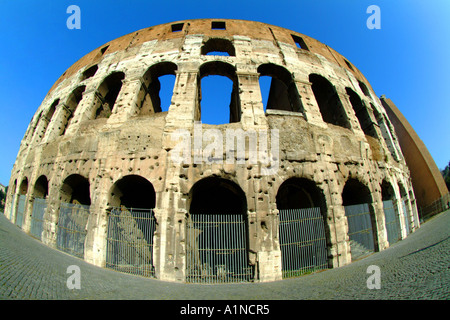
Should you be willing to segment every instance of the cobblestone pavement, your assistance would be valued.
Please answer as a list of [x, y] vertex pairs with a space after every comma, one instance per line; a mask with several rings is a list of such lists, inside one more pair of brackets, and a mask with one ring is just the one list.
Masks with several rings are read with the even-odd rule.
[[[41, 300], [50, 299], [63, 300], [84, 299], [127, 300], [131, 299], [162, 300], [283, 300], [312, 299], [328, 300], [343, 299], [356, 300], [361, 299], [368, 300], [377, 299], [450, 300], [450, 210], [431, 219], [406, 239], [381, 252], [376, 253], [349, 265], [297, 278], [268, 283], [198, 285], [167, 282], [124, 274], [90, 265], [82, 260], [50, 248], [26, 234], [0, 214], [0, 299], [36, 299]], [[68, 289], [67, 280], [71, 274], [67, 272], [67, 268], [72, 265], [79, 266], [81, 276], [81, 289]], [[369, 265], [379, 266], [381, 273], [381, 289], [368, 289], [367, 282], [372, 273], [366, 273]]]

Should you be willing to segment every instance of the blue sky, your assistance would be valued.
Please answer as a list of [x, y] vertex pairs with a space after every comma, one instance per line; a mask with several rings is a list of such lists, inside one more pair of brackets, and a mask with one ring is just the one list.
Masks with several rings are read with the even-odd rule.
[[[311, 36], [335, 49], [361, 70], [373, 87], [378, 97], [384, 94], [395, 103], [425, 143], [439, 168], [443, 169], [450, 160], [450, 104], [447, 95], [450, 89], [450, 0], [397, 0], [393, 1], [377, 0], [296, 0], [292, 1], [282, 0], [273, 1], [259, 0], [195, 1], [89, 0], [59, 0], [49, 1], [0, 0], [0, 31], [2, 44], [0, 52], [0, 184], [8, 185], [11, 172], [22, 138], [31, 119], [50, 88], [66, 69], [83, 56], [103, 44], [118, 37], [146, 27], [185, 19], [206, 18], [238, 19], [260, 21], [293, 30]], [[366, 27], [366, 21], [370, 15], [366, 13], [367, 6], [375, 4], [381, 8], [381, 30], [371, 30]], [[69, 30], [66, 26], [66, 21], [70, 15], [66, 12], [68, 5], [78, 5], [81, 10], [81, 30]]]

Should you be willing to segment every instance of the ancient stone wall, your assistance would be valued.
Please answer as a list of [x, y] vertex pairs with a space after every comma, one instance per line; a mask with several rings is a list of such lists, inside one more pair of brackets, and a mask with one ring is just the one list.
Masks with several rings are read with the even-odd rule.
[[[344, 57], [329, 47], [305, 35], [278, 27], [252, 21], [202, 19], [181, 21], [141, 30], [112, 41], [86, 55], [67, 70], [55, 83], [36, 112], [25, 134], [12, 172], [6, 210], [15, 222], [19, 194], [26, 195], [26, 207], [23, 229], [29, 232], [33, 202], [38, 195], [37, 180], [44, 175], [48, 183], [47, 202], [42, 242], [55, 247], [59, 210], [62, 201], [90, 205], [84, 253], [85, 260], [99, 266], [106, 266], [108, 215], [112, 208], [135, 203], [152, 207], [157, 223], [153, 241], [153, 259], [156, 277], [163, 280], [184, 281], [186, 277], [186, 222], [192, 208], [194, 186], [208, 177], [231, 182], [217, 187], [246, 195], [240, 206], [245, 211], [248, 239], [248, 259], [255, 272], [255, 281], [281, 280], [281, 266], [277, 193], [282, 183], [294, 177], [311, 181], [322, 198], [316, 205], [321, 207], [325, 225], [329, 267], [344, 266], [352, 261], [343, 193], [347, 181], [354, 179], [370, 192], [369, 200], [376, 251], [388, 247], [382, 200], [382, 181], [391, 185], [398, 212], [403, 212], [402, 199], [407, 202], [407, 221], [416, 229], [419, 225], [410, 175], [386, 112], [364, 76]], [[217, 125], [202, 123], [201, 79], [210, 75], [227, 76], [233, 83], [229, 123]], [[246, 148], [243, 159], [237, 155], [237, 146], [227, 146], [227, 135], [230, 131], [238, 135], [257, 133], [256, 148], [269, 151], [265, 163], [261, 157], [254, 164], [250, 148]], [[176, 78], [169, 110], [160, 113], [158, 76], [173, 74]], [[216, 156], [220, 161], [198, 160], [198, 150], [207, 150], [213, 136], [225, 146]], [[261, 75], [272, 77], [271, 99], [265, 111], [259, 81]], [[183, 145], [190, 154], [184, 164], [173, 160], [186, 131], [190, 135]], [[148, 187], [142, 178], [152, 185], [155, 195], [140, 192]], [[226, 162], [229, 149], [235, 153]], [[406, 236], [406, 227], [402, 225], [402, 237]], [[213, 55], [216, 50], [227, 55]]]

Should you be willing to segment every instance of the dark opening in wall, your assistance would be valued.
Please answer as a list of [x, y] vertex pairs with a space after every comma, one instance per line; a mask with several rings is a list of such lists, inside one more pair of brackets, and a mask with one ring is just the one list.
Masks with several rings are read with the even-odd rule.
[[90, 192], [90, 185], [88, 180], [84, 177], [78, 174], [73, 174], [66, 178], [63, 183], [60, 190], [60, 196], [61, 202], [68, 203], [86, 205], [91, 205]]
[[291, 35], [297, 47], [301, 49], [308, 50], [309, 52], [309, 49], [305, 42], [304, 42], [303, 38], [300, 37], [295, 35]]
[[359, 86], [363, 92], [365, 96], [369, 97], [369, 98], [371, 97], [369, 91], [367, 87], [363, 82], [359, 81], [358, 80]]
[[60, 135], [64, 135], [68, 127], [83, 96], [83, 92], [85, 91], [86, 86], [81, 86], [77, 88], [70, 94], [66, 104], [66, 108], [64, 108], [63, 115], [64, 119], [63, 117], [60, 130]]
[[189, 210], [190, 214], [241, 214], [246, 216], [247, 212], [247, 204], [245, 195], [241, 188], [235, 183], [226, 179], [215, 177], [208, 177], [197, 182], [192, 188], [190, 194], [190, 203]]
[[382, 201], [393, 200], [395, 199], [395, 193], [393, 188], [391, 184], [385, 180], [384, 179], [381, 185], [382, 197]]
[[98, 69], [98, 65], [93, 65], [84, 71], [82, 77], [82, 81], [92, 77], [95, 75]]
[[103, 47], [103, 49], [102, 47], [100, 51], [103, 56], [109, 47], [109, 45], [107, 45]]
[[185, 23], [177, 23], [179, 24], [175, 24], [171, 25], [171, 31], [174, 32], [178, 32], [182, 31], [184, 24]]
[[346, 183], [343, 190], [342, 194], [343, 204], [344, 206], [360, 204], [367, 203], [372, 203], [372, 199], [369, 188], [362, 183], [356, 179], [350, 178]]
[[350, 62], [348, 60], [344, 59], [345, 62], [349, 68], [353, 71], [354, 71], [354, 69]]
[[145, 115], [160, 112], [168, 111], [173, 93], [176, 76], [177, 65], [170, 62], [162, 62], [150, 67], [144, 75], [143, 82], [139, 95], [140, 107], [139, 115]]
[[335, 88], [328, 80], [321, 76], [316, 74], [312, 74], [309, 76], [309, 80], [312, 84], [312, 89], [321, 113], [324, 122], [344, 127], [345, 128], [351, 128], [347, 115], [338, 95]]
[[212, 30], [226, 30], [226, 23], [223, 21], [213, 21], [211, 27]]
[[36, 182], [34, 188], [33, 196], [37, 198], [41, 198], [43, 199], [47, 197], [48, 193], [48, 181], [46, 177], [46, 176], [43, 175], [39, 177]]
[[97, 96], [100, 100], [100, 104], [95, 112], [95, 119], [102, 118], [108, 118], [112, 113], [113, 108], [122, 86], [122, 81], [125, 77], [125, 74], [122, 72], [115, 72], [108, 76], [102, 83], [97, 91], [98, 95]]
[[109, 205], [116, 207], [124, 206], [128, 209], [150, 209], [155, 208], [156, 200], [156, 194], [153, 185], [146, 179], [137, 175], [130, 175], [124, 177], [115, 183], [111, 191]]
[[[268, 95], [262, 91], [262, 96], [265, 97], [267, 96], [267, 100], [263, 100], [265, 110], [272, 109], [296, 112], [303, 112], [303, 106], [301, 102], [295, 82], [293, 80], [291, 73], [283, 67], [272, 64], [264, 64], [257, 68], [261, 78], [262, 77], [270, 77], [271, 81]], [[267, 78], [263, 78], [260, 84], [260, 88], [263, 90], [266, 85]]]
[[374, 124], [366, 107], [363, 102], [358, 95], [358, 94], [351, 89], [347, 87], [346, 92], [349, 97], [352, 106], [354, 110], [360, 124], [361, 128], [365, 134], [373, 137], [378, 139], [378, 136]]
[[276, 198], [277, 207], [279, 210], [290, 209], [298, 209], [318, 207], [326, 210], [326, 206], [323, 194], [317, 186], [314, 181], [303, 178], [290, 178], [284, 182], [279, 188]]
[[206, 63], [200, 67], [200, 78], [198, 82], [199, 100], [197, 113], [195, 118], [203, 123], [212, 124], [220, 124], [236, 122], [240, 122], [240, 106], [239, 93], [237, 79], [234, 67], [229, 64], [222, 62], [215, 61]]
[[217, 38], [211, 38], [213, 39], [210, 39], [202, 46], [201, 50], [201, 54], [204, 55], [210, 55], [231, 56], [235, 56], [235, 49], [232, 42], [230, 40]]

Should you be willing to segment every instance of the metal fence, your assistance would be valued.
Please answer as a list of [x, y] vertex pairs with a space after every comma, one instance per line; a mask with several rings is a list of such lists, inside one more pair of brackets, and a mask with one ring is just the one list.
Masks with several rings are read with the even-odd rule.
[[247, 243], [247, 229], [243, 214], [192, 214], [187, 218], [186, 229], [186, 282], [191, 283], [218, 283], [247, 282], [252, 280], [254, 275], [253, 267], [249, 265]]
[[85, 239], [87, 232], [86, 228], [89, 215], [89, 206], [77, 204], [61, 203], [57, 228], [57, 239], [56, 244], [58, 249], [72, 255], [82, 258], [84, 258]]
[[106, 267], [122, 272], [149, 277], [154, 277], [153, 252], [153, 238], [156, 227], [156, 222], [152, 209], [137, 209], [113, 208], [109, 215], [108, 221], [107, 244]]
[[401, 240], [401, 227], [400, 225], [399, 216], [392, 200], [383, 201], [383, 206], [385, 217], [385, 224], [387, 232], [388, 241], [390, 245], [391, 245]]
[[19, 195], [18, 204], [16, 212], [16, 216], [15, 223], [17, 226], [21, 228], [23, 224], [24, 215], [26, 207], [26, 195]]
[[348, 234], [350, 241], [352, 260], [354, 260], [375, 251], [374, 250], [374, 244], [373, 231], [370, 213], [369, 204], [361, 204], [345, 206], [345, 213], [348, 223]]
[[402, 206], [404, 218], [405, 227], [406, 231], [406, 235], [409, 235], [411, 231], [411, 225], [410, 221], [409, 212], [407, 204], [408, 199], [404, 199], [403, 201], [402, 199]]
[[327, 250], [325, 228], [324, 221], [319, 208], [309, 208], [305, 209], [293, 209], [279, 210], [279, 231], [282, 260], [282, 277], [286, 278], [299, 276], [311, 272], [328, 268]]
[[33, 208], [31, 220], [30, 234], [40, 240], [42, 235], [44, 220], [44, 214], [47, 207], [47, 200], [45, 199], [39, 198], [35, 198], [33, 204]]

